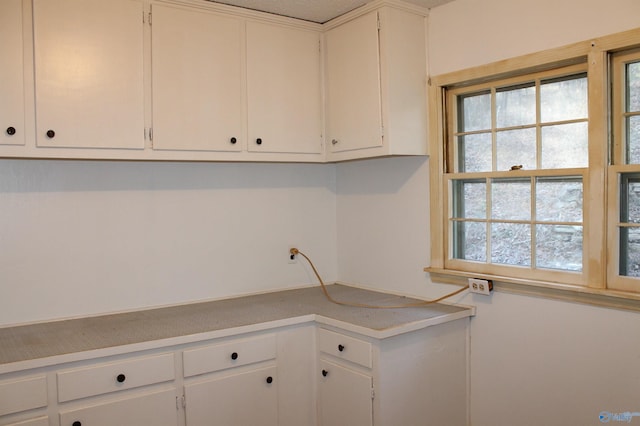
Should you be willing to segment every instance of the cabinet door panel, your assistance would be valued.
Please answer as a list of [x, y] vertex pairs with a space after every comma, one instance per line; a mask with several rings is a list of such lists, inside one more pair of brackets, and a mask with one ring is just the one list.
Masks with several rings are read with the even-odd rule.
[[72, 426], [75, 422], [79, 422], [83, 425], [94, 426], [139, 426], [143, 425], [164, 426], [177, 426], [176, 394], [173, 389], [159, 392], [93, 405], [78, 409], [60, 412], [60, 426]]
[[153, 4], [152, 45], [153, 119], [154, 149], [220, 151], [241, 151], [243, 143], [243, 111], [242, 92], [243, 72], [242, 21], [209, 13]]
[[344, 151], [381, 146], [382, 142], [381, 93], [379, 55], [378, 22], [377, 12], [372, 12], [354, 20], [330, 30], [326, 33], [327, 61], [327, 141], [332, 152]]
[[34, 20], [37, 144], [42, 147], [133, 148], [144, 149], [143, 53], [143, 6], [141, 2], [130, 0], [34, 0]]
[[[249, 136], [248, 147], [250, 151], [305, 153], [320, 153], [322, 149], [322, 113], [320, 61], [320, 36], [317, 32], [301, 30], [254, 22], [247, 22], [247, 79]], [[258, 138], [262, 140], [261, 144], [255, 143]]]
[[2, 0], [0, 4], [0, 59], [0, 68], [2, 76], [0, 80], [0, 144], [17, 145], [24, 145], [25, 139], [25, 127], [23, 62], [23, 29], [22, 0]]
[[[202, 382], [185, 385], [186, 411], [186, 422], [188, 426], [205, 426], [213, 424], [224, 426], [247, 425], [276, 426], [278, 422], [277, 403], [277, 386], [276, 367], [269, 367]], [[274, 380], [270, 383], [266, 383], [268, 376]]]
[[320, 364], [321, 371], [319, 383], [320, 412], [320, 426], [348, 425], [353, 426], [371, 426], [373, 421], [372, 392], [372, 377], [330, 362], [322, 360]]

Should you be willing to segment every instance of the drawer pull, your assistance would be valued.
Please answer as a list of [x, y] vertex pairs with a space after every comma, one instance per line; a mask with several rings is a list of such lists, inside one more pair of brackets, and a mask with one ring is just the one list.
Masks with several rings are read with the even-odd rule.
[[16, 129], [13, 127], [8, 127], [6, 130], [7, 135], [11, 136], [16, 134]]
[[273, 382], [273, 378], [270, 376], [269, 375], [266, 379], [266, 383], [269, 384], [271, 384]]
[[345, 346], [341, 344], [338, 345], [338, 350], [339, 352], [343, 352], [345, 350]]
[[231, 359], [233, 360], [237, 360], [238, 358], [238, 354], [237, 352], [233, 352], [231, 355]]
[[237, 143], [237, 139], [236, 137], [232, 137], [230, 140], [231, 145], [232, 144], [236, 144]]
[[72, 426], [82, 426], [82, 423], [79, 421], [74, 421], [72, 424]]
[[126, 378], [126, 376], [125, 375], [121, 373], [116, 378], [116, 379], [118, 383], [122, 383], [125, 382]]
[[323, 369], [322, 371], [322, 375], [323, 377], [327, 377], [328, 373], [329, 375], [328, 371]]
[[46, 132], [46, 136], [51, 139], [55, 137], [55, 131], [53, 130], [49, 130]]
[[261, 138], [257, 138], [256, 141], [256, 143], [257, 145], [261, 145], [263, 141], [262, 140]]

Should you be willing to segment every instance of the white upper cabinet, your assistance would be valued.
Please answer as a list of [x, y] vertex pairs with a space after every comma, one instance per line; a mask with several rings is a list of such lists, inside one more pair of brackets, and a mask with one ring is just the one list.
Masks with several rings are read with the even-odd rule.
[[205, 11], [154, 4], [152, 10], [153, 149], [160, 150], [228, 151], [241, 151], [245, 143], [243, 125], [243, 92], [244, 23], [239, 19], [219, 15]]
[[399, 7], [386, 5], [362, 15], [355, 14], [353, 19], [343, 17], [327, 24], [329, 28], [326, 34], [326, 100], [328, 161], [335, 161], [389, 155], [427, 155], [426, 43], [425, 16], [422, 11], [408, 7]]
[[327, 122], [327, 141], [330, 152], [340, 152], [382, 146], [382, 136], [381, 99], [378, 33], [378, 13], [374, 11], [328, 31], [326, 35], [326, 78]]
[[127, 148], [144, 149], [143, 47], [143, 6], [141, 2], [132, 0], [33, 0], [36, 121], [36, 142], [38, 147]]
[[0, 0], [0, 157], [80, 158], [142, 160], [329, 162], [392, 155], [427, 155], [425, 10], [400, 0], [376, 0], [323, 25], [201, 0]]
[[23, 69], [24, 71], [23, 11], [22, 0], [2, 0], [0, 4], [0, 68], [2, 76], [0, 80], [0, 145], [25, 145], [25, 113]]
[[247, 25], [247, 71], [249, 150], [261, 152], [322, 154], [322, 97], [320, 47], [320, 32], [249, 21]]

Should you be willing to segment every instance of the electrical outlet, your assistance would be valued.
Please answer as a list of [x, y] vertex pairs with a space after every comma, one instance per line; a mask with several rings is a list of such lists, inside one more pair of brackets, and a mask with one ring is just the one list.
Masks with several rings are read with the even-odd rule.
[[298, 255], [293, 253], [292, 250], [292, 248], [290, 248], [287, 254], [288, 258], [288, 263], [291, 264], [296, 264], [298, 260]]
[[491, 291], [493, 290], [493, 285], [491, 280], [486, 280], [480, 279], [470, 278], [468, 279], [469, 289], [470, 292], [475, 293], [486, 295], [491, 295]]

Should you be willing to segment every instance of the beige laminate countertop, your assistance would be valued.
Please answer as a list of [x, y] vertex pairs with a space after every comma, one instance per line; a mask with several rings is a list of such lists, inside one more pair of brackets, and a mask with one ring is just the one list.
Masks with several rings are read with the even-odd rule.
[[[426, 327], [474, 315], [472, 308], [437, 303], [421, 307], [397, 309], [374, 309], [347, 307], [334, 304], [327, 300], [318, 286], [199, 303], [116, 314], [0, 328], [0, 373], [26, 368], [30, 368], [79, 359], [71, 354], [88, 353], [121, 347], [130, 350], [146, 349], [161, 345], [186, 343], [204, 338], [213, 338], [311, 321], [334, 326], [375, 338], [382, 339]], [[394, 305], [415, 302], [415, 299], [335, 284], [327, 287], [332, 297], [341, 301], [385, 305]]]

